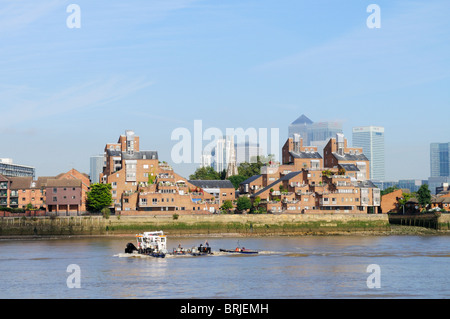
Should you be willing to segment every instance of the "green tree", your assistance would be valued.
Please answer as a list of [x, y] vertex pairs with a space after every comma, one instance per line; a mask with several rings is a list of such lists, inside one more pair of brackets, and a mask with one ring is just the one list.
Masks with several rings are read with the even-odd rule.
[[398, 212], [399, 212], [403, 213], [405, 209], [406, 204], [410, 199], [414, 197], [413, 194], [407, 193], [403, 193], [401, 198], [398, 199]]
[[219, 208], [223, 211], [229, 212], [233, 207], [233, 205], [231, 201], [232, 200], [225, 200], [221, 207]]
[[87, 194], [87, 207], [88, 211], [93, 212], [101, 212], [103, 208], [108, 207], [112, 204], [111, 184], [104, 184], [99, 183], [90, 185], [90, 190]]
[[394, 192], [394, 191], [399, 189], [400, 188], [396, 185], [389, 187], [384, 190], [381, 190], [380, 192], [381, 196]]
[[431, 193], [429, 189], [427, 184], [423, 184], [419, 189], [417, 192], [418, 196], [418, 200], [419, 204], [422, 208], [427, 209], [425, 208], [431, 204]]
[[261, 167], [265, 165], [261, 160], [259, 156], [257, 156], [256, 162], [252, 162], [252, 163], [245, 162], [241, 163], [238, 167], [238, 175], [240, 175], [246, 177], [246, 179], [251, 177], [255, 175], [259, 175], [261, 170]]
[[228, 181], [229, 179], [235, 188], [236, 189], [238, 189], [240, 184], [241, 183], [247, 179], [245, 176], [244, 176], [239, 175], [229, 176]]
[[258, 196], [256, 196], [253, 201], [253, 202], [251, 210], [252, 213], [259, 213], [260, 211], [259, 205], [261, 201], [261, 198]]
[[221, 179], [221, 175], [217, 172], [215, 171], [213, 167], [209, 166], [204, 166], [206, 167], [201, 167], [199, 168], [191, 175], [189, 177], [190, 180], [219, 180]]
[[252, 204], [250, 199], [246, 196], [241, 196], [243, 197], [239, 197], [236, 204], [236, 208], [239, 212], [243, 212], [247, 210], [252, 208]]

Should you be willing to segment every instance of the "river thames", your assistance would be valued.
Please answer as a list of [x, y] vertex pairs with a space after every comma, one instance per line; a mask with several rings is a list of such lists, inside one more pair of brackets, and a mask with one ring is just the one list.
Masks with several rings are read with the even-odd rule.
[[[37, 240], [0, 240], [0, 298], [5, 299], [39, 298], [64, 299], [80, 298], [85, 299], [98, 299], [102, 298], [127, 299], [141, 298], [162, 299], [208, 298], [215, 299], [295, 299], [396, 298], [450, 298], [450, 236], [353, 236], [318, 236], [238, 238], [203, 237], [168, 238], [169, 251], [180, 244], [184, 247], [194, 247], [208, 240], [214, 254], [209, 256], [193, 257], [182, 256], [161, 258], [145, 257], [131, 257], [123, 253], [127, 242], [134, 242], [134, 237], [43, 239]], [[234, 249], [237, 245], [261, 251], [258, 255], [235, 255], [219, 253], [219, 248]], [[70, 281], [76, 271], [78, 280]]]

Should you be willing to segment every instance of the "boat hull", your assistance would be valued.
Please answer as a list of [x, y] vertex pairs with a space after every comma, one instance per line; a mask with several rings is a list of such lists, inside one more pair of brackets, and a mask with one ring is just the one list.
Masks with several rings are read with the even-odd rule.
[[220, 249], [220, 252], [234, 253], [237, 254], [258, 254], [258, 251], [248, 250], [234, 250]]

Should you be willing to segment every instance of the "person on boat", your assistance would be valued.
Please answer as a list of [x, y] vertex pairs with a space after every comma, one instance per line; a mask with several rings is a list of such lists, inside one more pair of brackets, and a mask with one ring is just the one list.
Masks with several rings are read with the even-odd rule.
[[208, 247], [209, 247], [209, 244], [207, 240], [205, 242], [205, 246]]

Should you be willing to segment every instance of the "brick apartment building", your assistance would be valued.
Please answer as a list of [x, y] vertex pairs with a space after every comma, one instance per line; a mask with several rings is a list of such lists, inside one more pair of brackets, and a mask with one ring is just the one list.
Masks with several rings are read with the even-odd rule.
[[351, 148], [347, 146], [347, 141], [342, 134], [337, 134], [337, 137], [330, 140], [324, 149], [324, 160], [315, 147], [304, 147], [301, 137], [295, 136], [287, 140], [282, 150], [282, 165], [269, 165], [262, 167], [260, 175], [256, 175], [241, 183], [239, 189], [242, 196], [249, 196], [253, 201], [258, 197], [260, 201], [259, 206], [269, 212], [300, 213], [336, 211], [334, 212], [367, 213], [372, 212], [377, 213], [381, 203], [380, 190], [369, 179], [368, 161], [360, 148]]
[[198, 185], [197, 181], [189, 181], [174, 172], [172, 167], [164, 162], [159, 162], [157, 151], [141, 151], [139, 145], [139, 138], [133, 131], [127, 130], [124, 135], [120, 136], [117, 143], [107, 143], [104, 150], [105, 164], [103, 172], [100, 176], [101, 183], [110, 183], [112, 187], [113, 208], [117, 214], [144, 214], [149, 212], [162, 214], [167, 213], [210, 213], [218, 210], [224, 198], [234, 198], [234, 186], [232, 191], [228, 189], [231, 183], [226, 185], [227, 189], [219, 192], [228, 194], [225, 196], [221, 195], [217, 197]]
[[40, 209], [58, 213], [84, 212], [86, 209], [86, 193], [89, 189], [90, 185], [88, 176], [73, 169], [68, 172], [49, 177], [38, 177], [37, 181], [30, 177], [7, 177], [0, 175], [0, 207], [19, 208], [23, 209], [30, 206], [35, 209]]

